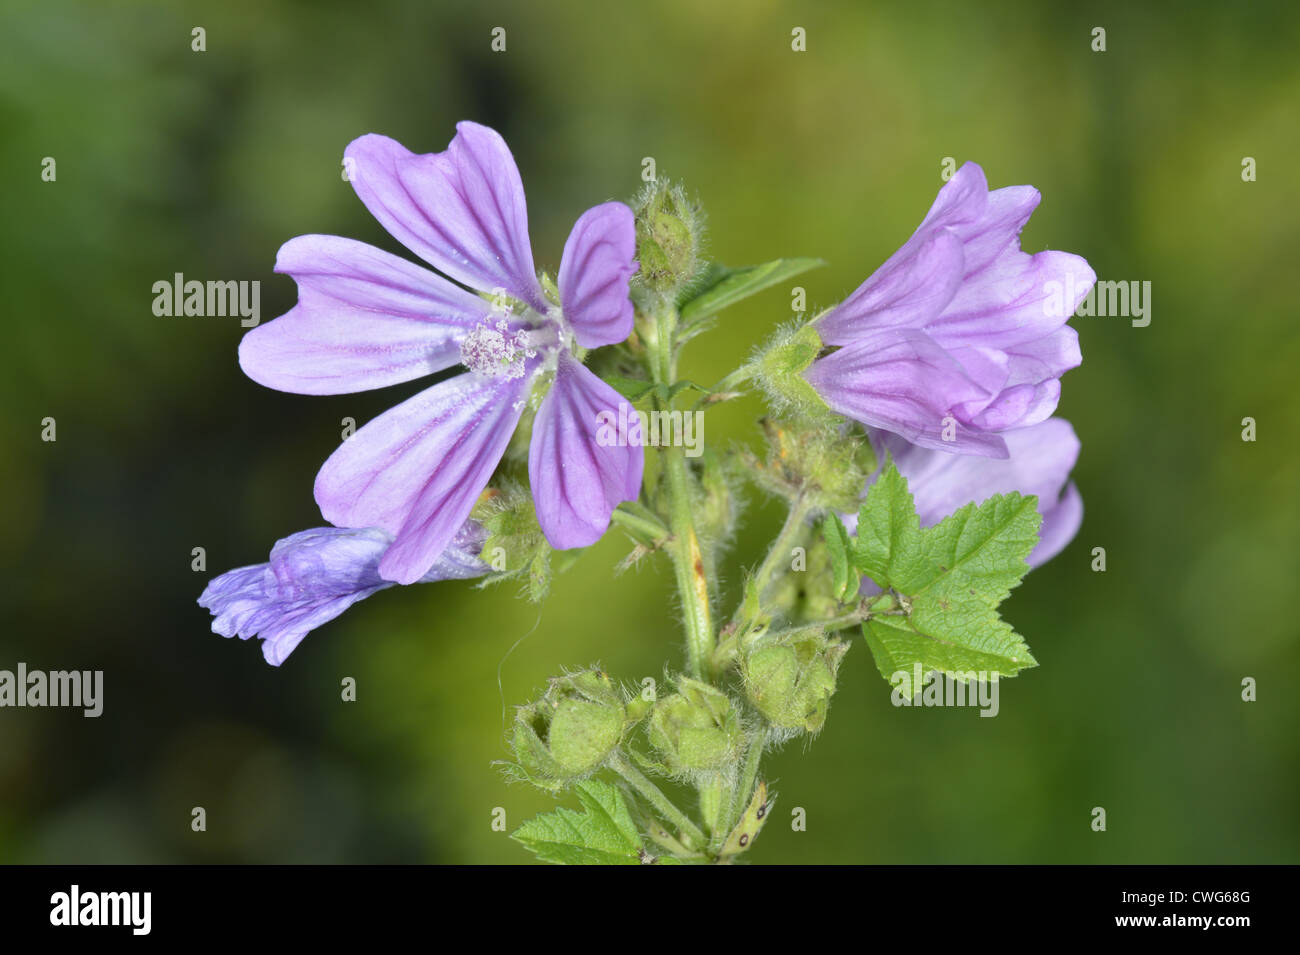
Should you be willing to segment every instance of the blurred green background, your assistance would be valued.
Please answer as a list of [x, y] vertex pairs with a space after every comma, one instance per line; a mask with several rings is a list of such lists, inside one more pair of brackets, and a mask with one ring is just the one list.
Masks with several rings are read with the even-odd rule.
[[[710, 253], [731, 265], [813, 254], [831, 264], [800, 279], [815, 307], [841, 299], [909, 235], [935, 196], [943, 157], [981, 162], [993, 186], [1033, 183], [1045, 196], [1022, 243], [1083, 253], [1103, 279], [1152, 282], [1152, 324], [1078, 317], [1085, 364], [1066, 378], [1061, 409], [1084, 441], [1077, 473], [1087, 512], [1077, 541], [1018, 590], [1006, 610], [1042, 665], [1002, 687], [1001, 711], [895, 709], [860, 639], [847, 658], [827, 729], [812, 745], [791, 744], [770, 765], [781, 799], [753, 862], [1300, 862], [1296, 593], [1300, 553], [1296, 292], [1300, 17], [1293, 3], [1135, 5], [756, 3], [93, 2], [7, 0], [0, 22], [1, 275], [5, 314], [0, 406], [0, 667], [104, 669], [105, 715], [93, 721], [72, 710], [0, 710], [0, 862], [297, 861], [526, 862], [530, 856], [489, 824], [503, 806], [512, 828], [551, 801], [499, 777], [505, 705], [524, 701], [558, 668], [598, 662], [629, 683], [681, 661], [667, 564], [613, 577], [626, 546], [616, 532], [583, 556], [539, 610], [512, 593], [453, 584], [386, 591], [310, 637], [281, 670], [266, 666], [255, 644], [217, 638], [195, 599], [211, 574], [264, 559], [274, 539], [321, 522], [310, 492], [316, 468], [338, 443], [341, 417], [366, 420], [422, 385], [323, 399], [273, 393], [240, 374], [237, 319], [154, 317], [151, 284], [171, 276], [262, 281], [263, 321], [294, 303], [294, 282], [271, 272], [279, 244], [302, 232], [338, 233], [398, 251], [340, 177], [341, 150], [356, 135], [382, 131], [420, 153], [444, 149], [460, 118], [494, 125], [512, 146], [526, 185], [537, 264], [554, 269], [571, 222], [589, 205], [636, 192], [643, 156], [698, 195], [711, 219]], [[716, 381], [789, 313], [789, 289], [774, 289], [734, 309], [684, 356], [685, 376]], [[779, 524], [778, 509], [754, 499], [724, 575], [732, 586]], [[759, 403], [747, 399], [708, 413], [707, 442], [755, 441]], [[210, 574], [190, 570], [192, 547], [206, 547]], [[208, 832], [190, 831], [191, 806], [206, 807]], [[1090, 831], [1092, 807], [1107, 808], [1108, 832]], [[358, 702], [339, 701], [344, 676], [358, 680]], [[57, 418], [57, 443], [39, 440], [43, 417]], [[1239, 699], [1246, 676], [1259, 680], [1258, 703]], [[806, 833], [786, 824], [794, 806], [807, 809]], [[1107, 548], [1107, 572], [1089, 570], [1095, 546]], [[1240, 440], [1244, 416], [1258, 420], [1258, 441]], [[791, 52], [793, 27], [807, 29], [807, 52]], [[490, 51], [495, 26], [507, 28], [507, 52]], [[1258, 182], [1241, 181], [1245, 156], [1258, 160]], [[57, 181], [40, 180], [42, 158], [57, 159]], [[190, 51], [194, 26], [206, 29], [207, 52]], [[1095, 26], [1107, 30], [1107, 51], [1090, 49]]]

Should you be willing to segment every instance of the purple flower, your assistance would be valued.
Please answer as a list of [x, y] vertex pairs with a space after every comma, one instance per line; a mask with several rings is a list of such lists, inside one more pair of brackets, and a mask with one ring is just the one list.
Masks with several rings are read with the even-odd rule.
[[[379, 529], [349, 529], [329, 527], [298, 532], [277, 542], [271, 551], [270, 562], [232, 570], [212, 580], [197, 602], [213, 613], [212, 631], [227, 637], [261, 637], [264, 657], [271, 665], [280, 665], [309, 632], [340, 615], [346, 608], [378, 591], [395, 585], [378, 573], [381, 559], [393, 540], [389, 534]], [[478, 558], [486, 535], [480, 526], [470, 521], [462, 528], [420, 581], [473, 578], [487, 573], [490, 568]]]
[[[1080, 451], [1080, 443], [1069, 421], [1055, 417], [1031, 426], [1002, 433], [1010, 455], [1004, 459], [943, 453], [912, 444], [897, 435], [871, 428], [868, 435], [882, 463], [887, 453], [908, 482], [922, 527], [932, 526], [968, 503], [982, 501], [994, 495], [1012, 492], [1037, 496], [1037, 506], [1042, 518], [1039, 541], [1027, 559], [1030, 567], [1037, 567], [1061, 551], [1072, 540], [1081, 525], [1083, 509], [1078, 488], [1068, 479]], [[844, 515], [846, 527], [856, 534], [857, 515]]]
[[534, 269], [527, 231], [527, 208], [518, 169], [501, 136], [484, 126], [463, 121], [446, 152], [417, 156], [389, 138], [371, 134], [350, 143], [344, 156], [353, 186], [364, 204], [392, 236], [453, 281], [366, 244], [334, 236], [302, 235], [281, 247], [275, 270], [292, 275], [299, 285], [299, 302], [290, 312], [249, 332], [240, 344], [240, 365], [252, 379], [278, 390], [307, 394], [336, 394], [384, 387], [462, 364], [470, 371], [442, 381], [375, 418], [339, 447], [318, 473], [314, 494], [325, 518], [339, 527], [378, 527], [395, 537], [378, 565], [381, 578], [406, 584], [423, 578], [461, 527], [503, 455], [525, 405], [551, 377], [553, 381], [534, 418], [529, 469], [539, 520], [550, 545], [562, 549], [590, 545], [602, 535], [617, 504], [638, 495], [644, 466], [641, 447], [600, 447], [591, 408], [617, 408], [621, 396], [582, 365], [572, 351], [624, 341], [634, 321], [627, 283], [636, 269], [634, 215], [623, 203], [607, 202], [581, 215], [565, 244], [554, 301], [545, 294]]
[[833, 410], [866, 424], [899, 434], [915, 444], [944, 451], [1005, 458], [1009, 451], [1001, 433], [1043, 422], [1055, 411], [1060, 395], [1060, 375], [1081, 363], [1077, 333], [1065, 324], [1096, 281], [1088, 262], [1070, 253], [1046, 251], [1031, 255], [1021, 250], [1018, 236], [1042, 197], [1029, 185], [990, 190], [980, 166], [967, 162], [942, 189], [926, 217], [911, 238], [846, 300], [813, 321], [824, 344], [842, 347], [810, 365], [804, 375]]

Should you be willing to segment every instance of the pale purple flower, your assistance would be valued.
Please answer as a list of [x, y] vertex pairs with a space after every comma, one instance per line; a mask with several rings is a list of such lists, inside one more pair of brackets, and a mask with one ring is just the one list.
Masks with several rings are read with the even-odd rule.
[[[1081, 524], [1083, 511], [1081, 496], [1069, 477], [1080, 451], [1080, 443], [1069, 421], [1055, 417], [1031, 426], [1002, 433], [1010, 455], [1004, 459], [946, 453], [914, 445], [895, 434], [878, 429], [867, 430], [882, 467], [888, 455], [908, 483], [922, 528], [932, 526], [970, 502], [979, 503], [994, 495], [1014, 492], [1037, 496], [1037, 507], [1042, 517], [1038, 542], [1026, 560], [1032, 569], [1058, 554], [1075, 536]], [[847, 529], [856, 534], [857, 515], [842, 515]], [[872, 485], [880, 473], [879, 469], [867, 484]]]
[[625, 340], [634, 320], [627, 285], [636, 268], [634, 214], [622, 203], [608, 202], [584, 212], [568, 236], [557, 278], [558, 302], [547, 297], [533, 267], [523, 187], [513, 158], [501, 136], [487, 127], [463, 121], [446, 152], [417, 156], [383, 135], [366, 135], [350, 144], [344, 156], [352, 184], [369, 211], [402, 244], [452, 280], [361, 242], [322, 234], [297, 237], [281, 247], [275, 268], [297, 280], [300, 300], [292, 311], [247, 333], [240, 345], [240, 365], [252, 379], [278, 390], [307, 394], [339, 394], [383, 387], [463, 364], [469, 371], [436, 384], [369, 422], [335, 451], [316, 476], [315, 496], [325, 518], [339, 527], [379, 527], [395, 537], [378, 566], [383, 579], [409, 584], [425, 576], [466, 519], [504, 453], [525, 405], [553, 377], [534, 419], [529, 471], [540, 524], [551, 546], [561, 549], [590, 545], [603, 534], [615, 506], [638, 495], [644, 466], [641, 447], [601, 447], [589, 408], [617, 408], [621, 396], [582, 365], [572, 352]]
[[1050, 250], [1031, 255], [1020, 249], [1019, 235], [1042, 197], [1032, 186], [1016, 186], [989, 191], [982, 169], [968, 162], [941, 189], [934, 204], [914, 235], [846, 300], [813, 321], [824, 344], [841, 347], [816, 361], [804, 374], [833, 410], [866, 424], [900, 434], [912, 443], [944, 451], [1004, 458], [1009, 451], [1000, 433], [1042, 422], [1054, 413], [1060, 396], [1060, 375], [1081, 363], [1077, 333], [1066, 324], [1095, 281], [1095, 273], [1080, 256]]
[[[395, 584], [379, 575], [380, 562], [393, 537], [381, 529], [352, 529], [329, 527], [300, 531], [275, 543], [269, 562], [232, 570], [212, 580], [197, 602], [213, 613], [212, 631], [227, 637], [261, 637], [264, 657], [271, 665], [280, 665], [309, 632], [340, 615], [352, 604]], [[474, 578], [491, 570], [479, 557], [486, 534], [476, 522], [466, 523], [419, 582]]]

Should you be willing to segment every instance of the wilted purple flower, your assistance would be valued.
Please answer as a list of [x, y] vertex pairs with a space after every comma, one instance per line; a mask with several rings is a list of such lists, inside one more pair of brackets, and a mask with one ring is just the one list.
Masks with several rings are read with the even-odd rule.
[[[212, 631], [227, 637], [261, 637], [264, 657], [271, 665], [280, 665], [309, 632], [340, 615], [346, 608], [378, 591], [395, 585], [379, 574], [380, 560], [393, 541], [391, 535], [380, 529], [350, 529], [330, 527], [297, 532], [273, 545], [270, 562], [232, 570], [212, 580], [197, 602], [213, 613]], [[419, 582], [472, 578], [486, 574], [490, 568], [478, 557], [486, 535], [478, 524], [468, 521]]]
[[535, 272], [527, 229], [527, 208], [518, 169], [502, 137], [487, 127], [463, 121], [446, 152], [417, 156], [383, 135], [366, 135], [350, 144], [344, 158], [355, 190], [372, 215], [402, 244], [446, 275], [483, 295], [369, 245], [335, 236], [302, 235], [281, 247], [275, 270], [292, 275], [299, 285], [299, 302], [290, 312], [249, 332], [240, 344], [240, 365], [252, 379], [278, 390], [307, 394], [334, 394], [367, 390], [410, 380], [462, 363], [470, 371], [438, 383], [374, 419], [339, 447], [318, 473], [314, 494], [325, 518], [339, 527], [380, 527], [395, 537], [378, 566], [381, 578], [407, 584], [424, 577], [465, 520], [502, 456], [535, 384], [546, 375], [555, 378], [534, 419], [529, 469], [539, 520], [550, 545], [560, 549], [589, 545], [602, 535], [616, 505], [638, 495], [644, 466], [641, 447], [601, 447], [595, 440], [596, 421], [587, 408], [616, 408], [622, 398], [573, 357], [574, 344], [585, 349], [620, 342], [629, 335], [634, 317], [627, 282], [636, 269], [634, 215], [623, 203], [607, 202], [581, 215], [567, 240], [556, 282], [558, 302], [547, 298]]
[[1031, 255], [1021, 250], [1018, 236], [1042, 197], [1032, 186], [1018, 186], [989, 191], [982, 169], [968, 162], [941, 189], [934, 204], [914, 235], [845, 301], [813, 321], [824, 344], [843, 347], [815, 361], [804, 374], [833, 410], [866, 424], [900, 434], [916, 445], [952, 452], [1005, 458], [1009, 450], [999, 433], [1045, 421], [1054, 411], [1060, 398], [1060, 375], [1081, 363], [1077, 333], [1065, 324], [1096, 281], [1086, 260], [1065, 252], [1046, 251]]
[[[1078, 488], [1068, 479], [1080, 451], [1080, 443], [1069, 421], [1054, 417], [1035, 425], [1002, 433], [1010, 455], [1004, 459], [943, 453], [912, 444], [897, 435], [877, 429], [868, 429], [870, 439], [882, 464], [888, 454], [908, 483], [922, 527], [932, 526], [968, 503], [982, 501], [994, 495], [1012, 492], [1037, 496], [1037, 507], [1042, 517], [1039, 541], [1026, 560], [1034, 568], [1056, 555], [1072, 540], [1081, 525], [1083, 508]], [[849, 532], [856, 533], [856, 515], [844, 515]]]

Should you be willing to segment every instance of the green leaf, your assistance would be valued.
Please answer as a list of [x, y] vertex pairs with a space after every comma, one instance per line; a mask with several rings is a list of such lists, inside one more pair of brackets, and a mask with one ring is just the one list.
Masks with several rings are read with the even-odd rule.
[[634, 402], [647, 395], [656, 387], [652, 382], [612, 375], [607, 375], [602, 379], [621, 395], [630, 401]]
[[876, 615], [862, 629], [881, 673], [888, 680], [898, 671], [913, 672], [918, 663], [923, 674], [935, 669], [967, 680], [972, 673], [996, 673], [1006, 677], [1037, 665], [1022, 637], [1001, 619], [996, 609], [1029, 570], [1025, 559], [1037, 541], [1040, 518], [1034, 497], [1013, 492], [966, 505], [933, 527], [921, 529], [907, 483], [891, 461], [869, 492], [859, 514], [858, 538], [850, 553], [857, 569], [899, 596], [899, 613]]
[[860, 579], [850, 559], [852, 543], [846, 529], [837, 514], [833, 512], [824, 520], [823, 533], [831, 560], [833, 576], [833, 594], [841, 601], [857, 591]]
[[[936, 669], [966, 680], [970, 674], [998, 674], [1007, 678], [1037, 665], [1022, 637], [1000, 618], [996, 610], [980, 598], [955, 599], [923, 597], [912, 602], [910, 613], [904, 616], [876, 616], [863, 625], [863, 632], [881, 674], [888, 681], [901, 670], [911, 675], [919, 662], [922, 675]], [[921, 691], [919, 683], [913, 683], [913, 693]]]
[[660, 385], [659, 388], [665, 402], [671, 401], [677, 395], [683, 391], [690, 390], [706, 395], [711, 393], [709, 388], [702, 386], [695, 382], [688, 379], [683, 379], [675, 382], [670, 386]]
[[584, 811], [580, 812], [561, 807], [554, 812], [540, 815], [524, 823], [511, 836], [545, 861], [560, 864], [604, 864], [635, 865], [650, 860], [644, 854], [642, 841], [621, 792], [614, 786], [592, 778], [573, 786]]
[[920, 529], [913, 499], [906, 481], [891, 461], [868, 492], [859, 512], [857, 539], [853, 551], [854, 564], [858, 570], [884, 587], [892, 585], [892, 576], [907, 569], [906, 564], [920, 558]]
[[776, 260], [760, 265], [732, 269], [714, 264], [706, 274], [702, 287], [697, 287], [689, 299], [679, 303], [682, 321], [693, 321], [710, 316], [758, 292], [809, 270], [826, 264], [823, 260], [814, 258], [790, 258]]
[[912, 596], [930, 593], [937, 597], [979, 597], [992, 607], [1000, 604], [1021, 581], [1028, 568], [1026, 558], [1037, 542], [1041, 516], [1037, 509], [1035, 497], [1012, 493], [991, 497], [978, 506], [969, 503], [936, 525], [921, 532], [921, 558], [915, 562], [903, 563], [895, 570], [891, 584], [897, 589]]
[[608, 375], [603, 380], [622, 396], [634, 403], [654, 395], [666, 403], [683, 391], [690, 390], [706, 395], [710, 393], [709, 389], [693, 381], [684, 379], [670, 385], [660, 384], [620, 376]]
[[857, 538], [850, 554], [857, 569], [880, 584], [914, 599], [930, 593], [938, 597], [976, 596], [994, 608], [1003, 601], [1028, 569], [1025, 559], [1037, 542], [1040, 520], [1035, 497], [1012, 493], [990, 497], [981, 504], [969, 503], [939, 523], [922, 531], [907, 483], [891, 462], [870, 489], [860, 510]]

